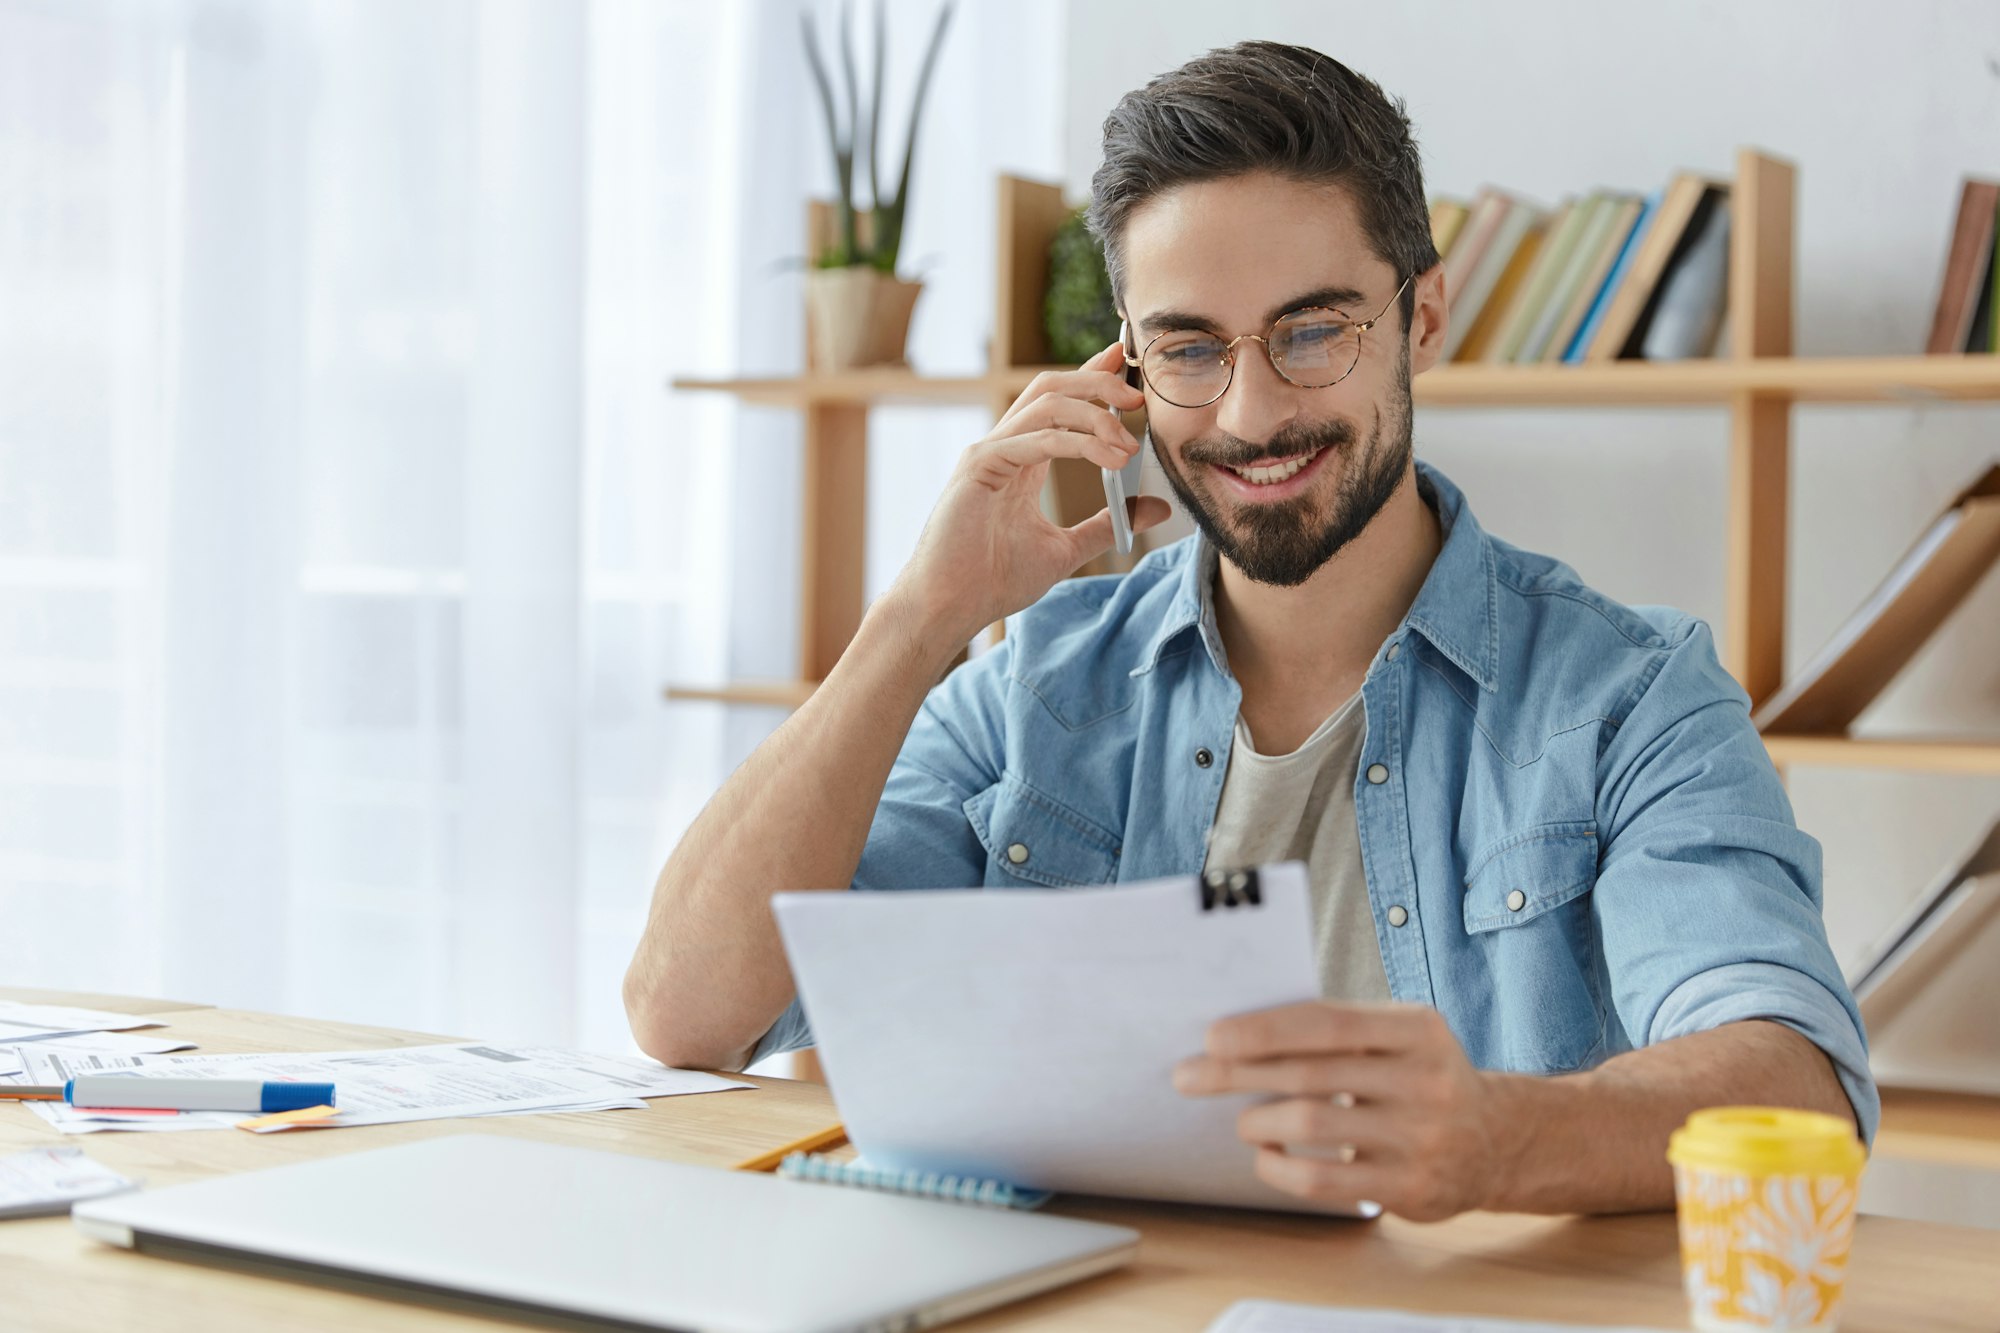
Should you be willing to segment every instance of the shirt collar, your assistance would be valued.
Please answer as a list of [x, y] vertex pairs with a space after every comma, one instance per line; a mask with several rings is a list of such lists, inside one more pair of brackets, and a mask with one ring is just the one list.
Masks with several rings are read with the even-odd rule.
[[[1498, 690], [1497, 575], [1492, 547], [1458, 488], [1433, 467], [1420, 461], [1416, 465], [1418, 489], [1437, 514], [1442, 532], [1441, 548], [1403, 623], [1424, 637], [1488, 693]], [[1212, 592], [1220, 555], [1198, 532], [1180, 566], [1175, 591], [1162, 621], [1131, 674], [1136, 677], [1152, 669], [1169, 646], [1184, 633], [1198, 629], [1204, 647], [1217, 670], [1227, 676], [1226, 658], [1215, 620]]]

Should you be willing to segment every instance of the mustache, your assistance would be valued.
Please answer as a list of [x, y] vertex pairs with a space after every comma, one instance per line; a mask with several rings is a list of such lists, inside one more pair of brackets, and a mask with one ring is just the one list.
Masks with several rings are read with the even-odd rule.
[[1180, 452], [1188, 462], [1240, 468], [1254, 466], [1267, 461], [1288, 458], [1319, 449], [1345, 446], [1354, 442], [1358, 435], [1350, 423], [1343, 421], [1288, 426], [1263, 443], [1253, 443], [1228, 434], [1211, 435], [1186, 443]]

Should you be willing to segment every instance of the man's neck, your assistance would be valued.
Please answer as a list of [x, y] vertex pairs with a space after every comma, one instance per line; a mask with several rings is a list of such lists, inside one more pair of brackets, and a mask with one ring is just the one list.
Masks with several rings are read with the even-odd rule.
[[1442, 530], [1436, 515], [1420, 495], [1413, 469], [1367, 528], [1301, 585], [1286, 588], [1254, 583], [1226, 559], [1220, 561], [1214, 594], [1218, 629], [1243, 695], [1242, 712], [1261, 753], [1289, 753], [1357, 689], [1382, 642], [1396, 629], [1416, 597], [1442, 545]]

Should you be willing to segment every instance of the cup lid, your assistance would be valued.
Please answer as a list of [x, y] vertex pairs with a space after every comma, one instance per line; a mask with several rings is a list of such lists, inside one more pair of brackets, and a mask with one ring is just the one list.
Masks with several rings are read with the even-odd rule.
[[1752, 1175], [1845, 1175], [1858, 1173], [1867, 1157], [1852, 1125], [1835, 1116], [1802, 1110], [1762, 1107], [1719, 1107], [1697, 1111], [1670, 1137], [1667, 1158], [1674, 1164]]

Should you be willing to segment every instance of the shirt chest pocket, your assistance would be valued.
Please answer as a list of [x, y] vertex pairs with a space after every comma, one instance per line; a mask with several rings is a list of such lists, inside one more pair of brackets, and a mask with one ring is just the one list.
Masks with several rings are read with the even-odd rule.
[[1008, 773], [999, 782], [964, 802], [963, 809], [987, 855], [986, 886], [1031, 884], [1052, 887], [1076, 887], [1113, 882], [1122, 845], [1117, 835], [1093, 820]]
[[1521, 925], [1574, 901], [1592, 888], [1597, 874], [1598, 850], [1594, 821], [1543, 825], [1504, 840], [1480, 856], [1468, 878], [1463, 906], [1463, 925], [1468, 934], [1478, 934]]
[[1599, 953], [1589, 894], [1596, 881], [1599, 848], [1593, 821], [1539, 825], [1502, 840], [1474, 862], [1465, 887], [1463, 926], [1474, 954], [1483, 964], [1486, 999], [1475, 1020], [1487, 1063], [1518, 1072], [1555, 1073], [1588, 1065], [1602, 1045], [1605, 1022], [1597, 969]]

